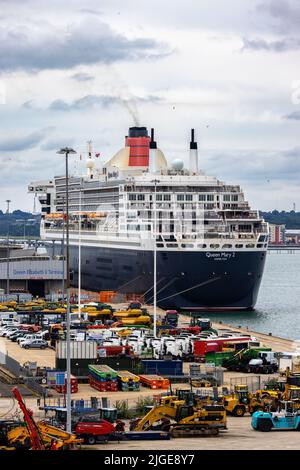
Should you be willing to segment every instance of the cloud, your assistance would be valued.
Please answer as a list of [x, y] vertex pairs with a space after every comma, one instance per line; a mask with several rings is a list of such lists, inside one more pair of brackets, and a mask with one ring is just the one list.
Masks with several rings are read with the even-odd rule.
[[68, 69], [83, 64], [109, 64], [120, 61], [134, 61], [142, 59], [150, 59], [162, 57], [171, 52], [167, 45], [150, 38], [143, 38], [129, 39], [124, 35], [113, 31], [108, 24], [93, 18], [89, 18], [77, 23], [73, 23], [63, 29], [57, 26], [32, 24], [18, 24], [11, 26], [4, 24], [0, 28], [0, 70], [7, 72], [21, 70], [29, 72], [51, 69]]
[[45, 151], [51, 151], [55, 150], [56, 151], [61, 148], [64, 147], [69, 146], [73, 146], [75, 139], [72, 137], [61, 137], [59, 138], [54, 138], [50, 140], [49, 140], [42, 145], [41, 144], [41, 149]]
[[22, 151], [36, 147], [48, 134], [48, 132], [52, 128], [42, 129], [43, 130], [36, 131], [25, 136], [19, 137], [13, 137], [7, 138], [0, 140], [0, 151], [5, 152], [18, 151]]
[[298, 0], [272, 0], [270, 1], [266, 1], [263, 3], [258, 4], [256, 9], [259, 14], [263, 13], [269, 16], [272, 20], [271, 27], [273, 30], [279, 32], [277, 33], [285, 34], [293, 32], [299, 33], [300, 11], [300, 6]]
[[94, 80], [94, 76], [93, 76], [90, 74], [83, 72], [79, 72], [71, 76], [71, 78], [77, 81], [82, 82], [90, 81]]
[[296, 50], [300, 48], [300, 39], [294, 38], [285, 38], [273, 41], [267, 41], [261, 38], [253, 39], [243, 38], [243, 45], [242, 50], [249, 50], [258, 51], [262, 50], [270, 52], [285, 52], [293, 50]]
[[160, 97], [153, 95], [149, 95], [145, 97], [138, 97], [134, 96], [128, 99], [124, 99], [118, 96], [112, 95], [86, 95], [69, 103], [63, 100], [59, 99], [53, 101], [49, 106], [49, 110], [62, 111], [68, 111], [89, 109], [95, 107], [108, 107], [112, 105], [119, 104], [129, 105], [137, 103], [158, 102], [162, 100]]
[[288, 120], [293, 120], [300, 121], [300, 111], [295, 111], [293, 112], [292, 112], [282, 117], [285, 119]]
[[300, 172], [300, 146], [282, 151], [258, 150], [229, 150], [222, 152], [217, 151], [209, 153], [205, 156], [206, 162], [205, 168], [208, 174], [214, 174], [221, 178], [225, 178], [227, 182], [234, 180], [236, 181], [245, 182], [249, 185], [257, 183], [258, 185], [273, 181], [280, 181], [288, 184], [293, 182], [299, 186]]

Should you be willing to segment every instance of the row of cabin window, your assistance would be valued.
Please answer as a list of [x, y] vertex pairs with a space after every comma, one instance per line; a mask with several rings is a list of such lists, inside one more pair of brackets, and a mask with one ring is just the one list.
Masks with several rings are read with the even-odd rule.
[[[215, 195], [213, 194], [199, 194], [198, 196], [198, 200], [201, 201], [214, 201], [215, 199]], [[178, 194], [177, 197], [177, 201], [193, 201], [193, 194]], [[145, 199], [145, 195], [143, 194], [129, 194], [129, 200], [132, 201], [144, 201]], [[159, 201], [170, 201], [171, 199], [171, 194], [157, 194], [156, 196], [156, 200]], [[238, 201], [238, 195], [223, 195], [223, 200], [226, 201]]]

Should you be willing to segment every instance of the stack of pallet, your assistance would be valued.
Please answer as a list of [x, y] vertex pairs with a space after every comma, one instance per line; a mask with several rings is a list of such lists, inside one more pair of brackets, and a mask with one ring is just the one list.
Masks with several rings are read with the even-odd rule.
[[118, 376], [118, 378], [119, 390], [126, 391], [139, 391], [140, 387], [140, 378], [137, 376], [128, 371], [124, 370], [117, 372]]
[[106, 365], [89, 365], [89, 382], [90, 386], [100, 391], [106, 392], [107, 391], [118, 391], [118, 379], [117, 372], [108, 366]]
[[169, 380], [157, 375], [140, 375], [140, 381], [141, 381], [143, 385], [150, 387], [152, 389], [168, 389], [170, 385]]

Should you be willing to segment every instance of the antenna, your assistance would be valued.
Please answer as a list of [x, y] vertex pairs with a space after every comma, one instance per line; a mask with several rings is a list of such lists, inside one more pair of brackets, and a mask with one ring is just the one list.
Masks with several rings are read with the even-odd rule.
[[7, 206], [6, 214], [9, 214], [10, 212], [10, 206], [11, 200], [8, 199], [6, 200]]

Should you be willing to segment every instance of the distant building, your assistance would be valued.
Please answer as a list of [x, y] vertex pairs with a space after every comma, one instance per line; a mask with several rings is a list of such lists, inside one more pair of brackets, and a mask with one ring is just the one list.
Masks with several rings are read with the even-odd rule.
[[285, 239], [287, 244], [291, 244], [295, 245], [300, 244], [300, 229], [287, 229], [286, 231], [286, 235]]
[[269, 243], [272, 244], [284, 244], [285, 242], [285, 235], [286, 231], [285, 226], [284, 224], [276, 225], [278, 224], [269, 224]]

